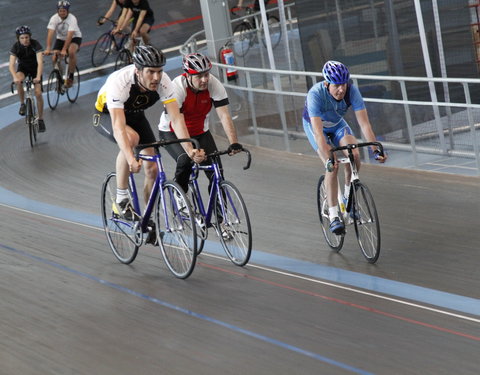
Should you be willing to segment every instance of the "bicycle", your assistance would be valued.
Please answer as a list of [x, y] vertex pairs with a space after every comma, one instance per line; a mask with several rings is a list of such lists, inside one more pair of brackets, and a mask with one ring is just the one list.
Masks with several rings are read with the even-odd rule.
[[[357, 240], [362, 253], [368, 262], [373, 264], [378, 260], [380, 253], [381, 240], [380, 233], [380, 226], [377, 212], [374, 200], [370, 191], [366, 185], [360, 181], [359, 174], [354, 161], [353, 149], [369, 146], [377, 146], [382, 157], [384, 154], [382, 143], [376, 142], [367, 142], [365, 143], [353, 144], [332, 148], [330, 160], [334, 160], [333, 156], [335, 152], [345, 150], [347, 151], [347, 157], [337, 158], [337, 162], [343, 164], [350, 164], [352, 171], [350, 192], [347, 202], [343, 202], [343, 194], [340, 187], [338, 192], [338, 196], [340, 219], [345, 226], [354, 224]], [[317, 190], [317, 203], [320, 221], [325, 239], [330, 248], [338, 253], [342, 248], [346, 231], [338, 235], [331, 232], [329, 228], [330, 222], [326, 191], [324, 180], [326, 176], [322, 175], [319, 180]]]
[[62, 74], [62, 65], [59, 53], [57, 52], [57, 59], [49, 76], [47, 84], [47, 98], [49, 106], [52, 110], [55, 110], [58, 104], [60, 95], [64, 95], [66, 92], [69, 103], [74, 103], [78, 98], [80, 87], [80, 74], [77, 65], [75, 68], [73, 83], [69, 89], [65, 85], [65, 81], [68, 77], [68, 56], [64, 56], [64, 63], [65, 67], [63, 77]]
[[99, 36], [93, 48], [91, 56], [91, 61], [93, 66], [97, 67], [103, 64], [109, 56], [116, 52], [121, 52], [126, 51], [130, 52], [128, 49], [128, 41], [130, 34], [128, 33], [120, 33], [118, 37], [117, 37], [112, 33], [116, 25], [116, 21], [103, 17], [99, 17], [99, 21], [102, 19], [109, 21], [111, 24], [110, 30], [106, 32]]
[[[213, 227], [228, 257], [235, 265], [244, 266], [250, 259], [252, 248], [252, 239], [251, 226], [247, 209], [239, 190], [233, 183], [224, 179], [221, 173], [219, 165], [219, 156], [230, 153], [227, 149], [223, 151], [217, 151], [207, 155], [212, 161], [210, 165], [201, 165], [195, 164], [189, 184], [191, 195], [191, 202], [197, 227], [197, 255], [201, 253], [208, 235], [208, 228]], [[213, 177], [207, 208], [205, 209], [197, 179], [200, 170], [213, 172]], [[251, 158], [250, 152], [244, 148], [241, 150], [247, 154], [248, 160], [244, 170], [250, 168]]]
[[[28, 126], [29, 130], [29, 134], [30, 146], [33, 148], [37, 140], [37, 136], [39, 129], [37, 112], [36, 108], [36, 104], [34, 92], [34, 84], [33, 79], [28, 75], [23, 82], [25, 95], [25, 121]], [[15, 84], [13, 81], [11, 85], [11, 91], [13, 95], [14, 89]]]
[[[160, 247], [163, 258], [169, 270], [178, 278], [185, 279], [192, 273], [195, 266], [197, 251], [196, 228], [190, 203], [186, 195], [177, 183], [166, 178], [161, 157], [160, 148], [172, 143], [193, 142], [198, 149], [198, 141], [188, 138], [139, 145], [134, 149], [135, 157], [150, 162], [156, 163], [158, 171], [149, 199], [142, 213], [133, 172], [129, 176], [129, 192], [130, 210], [124, 215], [116, 200], [117, 184], [116, 172], [108, 173], [102, 187], [101, 204], [103, 224], [109, 245], [116, 258], [122, 263], [129, 264], [135, 260], [140, 246], [146, 243], [151, 243], [152, 239], [148, 234], [153, 233], [156, 241]], [[141, 154], [142, 149], [154, 147], [155, 152], [153, 156]], [[149, 219], [153, 213], [153, 220]]]
[[[266, 46], [265, 31], [261, 19], [257, 16], [259, 13], [255, 13], [251, 7], [244, 7], [246, 15], [240, 23], [233, 29], [233, 40], [234, 50], [237, 55], [241, 57], [245, 56], [253, 45], [260, 39], [265, 47]], [[271, 15], [267, 15], [268, 28], [270, 35], [272, 48], [275, 48], [280, 42], [282, 35], [281, 27], [278, 17]], [[260, 25], [257, 29], [256, 25]]]

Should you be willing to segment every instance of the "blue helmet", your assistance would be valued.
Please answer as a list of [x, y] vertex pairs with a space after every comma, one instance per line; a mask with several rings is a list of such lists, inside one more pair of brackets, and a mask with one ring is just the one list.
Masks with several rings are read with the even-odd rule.
[[333, 84], [343, 84], [348, 83], [350, 76], [348, 69], [343, 63], [336, 61], [331, 60], [326, 62], [322, 70], [322, 74], [327, 82]]
[[16, 28], [16, 35], [19, 36], [24, 34], [28, 34], [31, 35], [31, 31], [29, 27], [30, 26], [23, 25]]
[[66, 0], [61, 0], [57, 2], [57, 10], [61, 8], [63, 8], [67, 10], [69, 10], [70, 6], [70, 2]]

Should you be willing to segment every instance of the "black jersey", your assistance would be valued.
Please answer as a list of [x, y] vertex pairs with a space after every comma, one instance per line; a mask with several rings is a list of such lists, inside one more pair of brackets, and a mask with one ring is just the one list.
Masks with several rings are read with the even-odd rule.
[[136, 21], [138, 19], [139, 15], [142, 10], [146, 10], [147, 11], [145, 17], [146, 18], [153, 18], [154, 14], [153, 15], [153, 10], [151, 9], [147, 0], [140, 0], [140, 1], [137, 6], [133, 4], [132, 0], [126, 0], [125, 3], [125, 8], [130, 8], [133, 12], [133, 17]]
[[24, 46], [18, 41], [13, 45], [10, 51], [10, 54], [16, 57], [18, 61], [18, 63], [27, 66], [37, 66], [37, 58], [36, 53], [43, 51], [43, 47], [41, 45], [37, 40], [31, 39], [30, 45]]

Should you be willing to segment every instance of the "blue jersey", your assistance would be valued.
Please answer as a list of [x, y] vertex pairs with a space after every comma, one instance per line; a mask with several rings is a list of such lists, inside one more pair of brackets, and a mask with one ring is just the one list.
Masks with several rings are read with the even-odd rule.
[[343, 100], [339, 101], [335, 100], [329, 92], [323, 81], [315, 84], [308, 92], [303, 113], [303, 119], [309, 123], [310, 123], [310, 117], [320, 117], [323, 122], [323, 126], [327, 128], [332, 127], [340, 123], [350, 106], [352, 107], [354, 111], [365, 109], [365, 104], [358, 88], [354, 84], [349, 84], [346, 95]]

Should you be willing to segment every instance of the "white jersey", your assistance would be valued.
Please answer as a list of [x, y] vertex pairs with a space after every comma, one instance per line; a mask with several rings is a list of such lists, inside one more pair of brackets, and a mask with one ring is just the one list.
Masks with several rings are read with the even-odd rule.
[[[207, 89], [203, 91], [195, 92], [188, 86], [186, 74], [182, 74], [174, 79], [172, 82], [175, 90], [175, 94], [180, 110], [184, 115], [187, 128], [191, 136], [195, 136], [206, 132], [209, 128], [209, 116], [212, 106], [217, 107], [228, 104], [228, 97], [225, 89], [221, 82], [216, 77], [211, 74], [209, 80]], [[160, 131], [171, 131], [169, 115], [164, 111], [160, 117], [159, 128]]]
[[69, 13], [67, 17], [63, 20], [58, 14], [54, 14], [50, 19], [48, 24], [47, 29], [54, 30], [56, 33], [56, 37], [57, 39], [65, 41], [67, 37], [68, 32], [72, 31], [74, 32], [73, 37], [81, 38], [82, 34], [79, 28], [78, 23], [76, 18], [73, 14]]
[[109, 109], [116, 108], [124, 109], [126, 113], [130, 113], [142, 111], [152, 106], [156, 101], [160, 100], [163, 104], [167, 104], [176, 100], [174, 94], [174, 88], [171, 80], [167, 74], [163, 72], [159, 87], [159, 91], [142, 91], [136, 83], [135, 66], [132, 64], [112, 73], [107, 79], [105, 83], [99, 91], [95, 105], [96, 109], [101, 112], [105, 112]]

